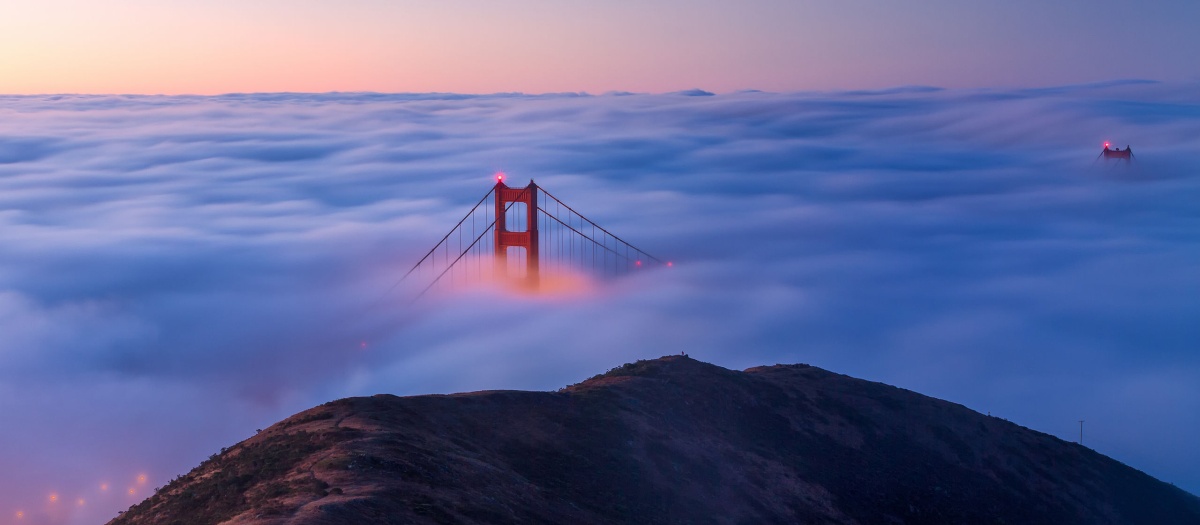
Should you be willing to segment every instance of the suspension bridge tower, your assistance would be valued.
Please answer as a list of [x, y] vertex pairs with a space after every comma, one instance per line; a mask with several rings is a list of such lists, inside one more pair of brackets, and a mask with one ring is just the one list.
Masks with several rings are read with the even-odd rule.
[[[538, 288], [539, 280], [539, 240], [537, 214], [538, 209], [537, 202], [538, 186], [532, 181], [524, 188], [510, 188], [504, 182], [504, 174], [498, 174], [495, 189], [495, 213], [494, 242], [495, 274], [499, 279], [507, 279], [509, 268], [509, 248], [524, 249], [525, 274], [524, 279], [525, 285], [532, 289]], [[510, 230], [506, 212], [514, 204], [524, 204], [524, 218], [519, 213], [514, 218], [518, 229], [523, 221], [524, 230]]]
[[671, 262], [663, 261], [632, 245], [586, 217], [532, 181], [522, 189], [505, 185], [505, 175], [497, 172], [494, 185], [449, 232], [412, 267], [395, 285], [413, 276], [426, 283], [416, 297], [420, 297], [440, 283], [451, 286], [490, 281], [506, 282], [533, 290], [555, 279], [542, 279], [538, 272], [543, 268], [559, 277], [579, 275], [592, 279], [619, 276], [651, 266], [672, 266]]

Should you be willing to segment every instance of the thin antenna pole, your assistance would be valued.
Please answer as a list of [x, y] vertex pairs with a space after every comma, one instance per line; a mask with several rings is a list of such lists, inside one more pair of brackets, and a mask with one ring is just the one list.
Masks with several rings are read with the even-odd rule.
[[1080, 431], [1079, 444], [1082, 445], [1083, 443], [1083, 425], [1085, 420], [1079, 420], [1080, 427]]

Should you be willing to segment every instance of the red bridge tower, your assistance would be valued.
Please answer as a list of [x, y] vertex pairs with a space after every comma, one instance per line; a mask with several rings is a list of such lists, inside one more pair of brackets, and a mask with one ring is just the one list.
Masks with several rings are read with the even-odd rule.
[[[537, 198], [538, 188], [532, 180], [525, 188], [511, 188], [504, 184], [504, 174], [498, 174], [495, 190], [496, 221], [494, 230], [495, 264], [497, 276], [502, 279], [507, 277], [508, 269], [508, 247], [524, 248], [526, 265], [525, 280], [528, 287], [537, 288], [539, 281], [539, 257], [537, 211]], [[525, 221], [526, 229], [522, 231], [508, 231], [506, 221], [506, 211], [511, 203], [523, 203], [525, 207]]]

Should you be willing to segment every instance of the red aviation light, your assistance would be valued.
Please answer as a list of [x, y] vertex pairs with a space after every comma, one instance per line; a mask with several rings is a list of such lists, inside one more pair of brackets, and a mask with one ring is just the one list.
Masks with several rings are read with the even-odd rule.
[[668, 261], [666, 264], [668, 267], [672, 267], [673, 266], [673, 262]]
[[641, 267], [642, 265], [642, 261], [638, 260], [635, 262], [636, 266]]
[[501, 171], [497, 171], [495, 174], [496, 181], [499, 183], [503, 183], [506, 176], [506, 174], [505, 173]]
[[1108, 148], [1110, 147], [1110, 143], [1106, 141], [1105, 143], [1104, 141], [1104, 148]]

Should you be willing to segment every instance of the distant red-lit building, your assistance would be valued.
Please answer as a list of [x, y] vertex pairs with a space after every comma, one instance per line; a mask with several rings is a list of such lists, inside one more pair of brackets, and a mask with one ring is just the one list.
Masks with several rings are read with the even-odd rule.
[[1109, 143], [1106, 142], [1100, 156], [1107, 160], [1108, 159], [1122, 159], [1128, 161], [1134, 159], [1131, 148], [1128, 144], [1124, 150], [1118, 148], [1111, 148]]

